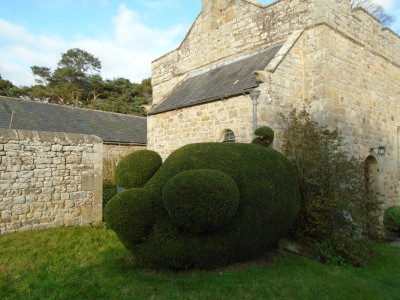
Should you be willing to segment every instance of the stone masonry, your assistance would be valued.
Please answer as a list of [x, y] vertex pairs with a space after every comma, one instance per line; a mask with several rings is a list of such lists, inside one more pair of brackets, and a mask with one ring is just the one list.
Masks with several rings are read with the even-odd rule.
[[146, 145], [126, 144], [116, 144], [104, 143], [103, 147], [104, 149], [103, 154], [103, 158], [104, 160], [113, 161], [118, 161], [123, 157], [133, 152], [140, 150], [144, 150], [146, 149]]
[[0, 129], [0, 234], [26, 230], [40, 229], [58, 226], [86, 225], [101, 222], [102, 218], [102, 166], [103, 146], [101, 138], [93, 136], [59, 133]]
[[[203, 8], [181, 45], [175, 50], [154, 61], [152, 65], [153, 105], [157, 106], [188, 78], [217, 66], [280, 43], [285, 44], [265, 69], [253, 71], [258, 75], [259, 85], [256, 89], [261, 91], [256, 112], [258, 126], [266, 125], [272, 127], [276, 134], [275, 148], [279, 151], [283, 124], [280, 114], [288, 114], [293, 108], [300, 109], [307, 106], [313, 118], [323, 125], [338, 127], [342, 131], [348, 151], [354, 156], [365, 159], [370, 157], [377, 162], [377, 193], [386, 206], [400, 205], [400, 37], [388, 28], [382, 28], [379, 20], [361, 8], [351, 9], [349, 0], [279, 0], [267, 6], [252, 0], [203, 0]], [[186, 144], [197, 142], [222, 141], [224, 132], [229, 129], [234, 132], [238, 142], [251, 142], [253, 130], [253, 107], [249, 95], [241, 95], [148, 116], [148, 149], [158, 151], [164, 159], [174, 150]], [[386, 145], [386, 156], [379, 156], [373, 148]]]

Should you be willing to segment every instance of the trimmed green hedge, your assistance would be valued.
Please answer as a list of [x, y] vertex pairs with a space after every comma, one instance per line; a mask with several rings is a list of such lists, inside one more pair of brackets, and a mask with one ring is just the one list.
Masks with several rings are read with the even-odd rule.
[[153, 151], [147, 150], [139, 150], [125, 156], [117, 165], [115, 171], [115, 181], [118, 186], [129, 189], [130, 188], [138, 188], [143, 186], [154, 174], [159, 168], [162, 164], [162, 160], [159, 154]]
[[252, 143], [255, 144], [260, 145], [265, 147], [269, 147], [273, 143], [274, 139], [274, 130], [267, 126], [264, 126], [259, 128], [253, 133], [258, 137], [254, 139], [253, 139]]
[[179, 173], [166, 183], [163, 189], [163, 200], [164, 206], [175, 225], [179, 228], [192, 233], [199, 233], [207, 231], [214, 231], [226, 225], [236, 213], [239, 202], [240, 192], [234, 180], [226, 174], [218, 171], [205, 169], [207, 170], [192, 170]]
[[[110, 228], [115, 231], [121, 240], [132, 252], [137, 263], [143, 266], [160, 269], [212, 268], [252, 258], [275, 246], [278, 240], [287, 234], [297, 216], [300, 200], [297, 178], [293, 168], [287, 159], [280, 153], [272, 149], [249, 144], [211, 143], [187, 145], [173, 152], [150, 180], [140, 189], [129, 190], [113, 198], [105, 208], [105, 219]], [[206, 174], [213, 174], [208, 184], [216, 180], [222, 182], [221, 172], [236, 183], [240, 196], [236, 212], [228, 222], [222, 222], [213, 230], [196, 233], [204, 224], [184, 220], [186, 227], [176, 222], [176, 215], [171, 217], [168, 210], [173, 212], [180, 196], [198, 212], [193, 213], [194, 219], [198, 217], [201, 210], [196, 205], [205, 201], [208, 196], [214, 197], [215, 205], [219, 205], [225, 201], [213, 194], [207, 185]], [[215, 183], [216, 187], [232, 185], [220, 195], [229, 195], [230, 201], [236, 202], [234, 186], [228, 180], [223, 184]], [[190, 191], [191, 179], [193, 188], [200, 192], [203, 188], [206, 198], [189, 199], [196, 193]], [[201, 171], [201, 179], [193, 179], [198, 170], [214, 170], [218, 173]], [[177, 179], [184, 179], [189, 181], [180, 184]], [[210, 211], [204, 215], [209, 218]], [[217, 208], [221, 212], [226, 208]], [[167, 193], [168, 185], [171, 191]], [[180, 211], [179, 218], [183, 217]], [[234, 208], [234, 203], [229, 205]]]
[[393, 232], [400, 233], [400, 206], [395, 206], [386, 210], [384, 216], [384, 225], [386, 229]]

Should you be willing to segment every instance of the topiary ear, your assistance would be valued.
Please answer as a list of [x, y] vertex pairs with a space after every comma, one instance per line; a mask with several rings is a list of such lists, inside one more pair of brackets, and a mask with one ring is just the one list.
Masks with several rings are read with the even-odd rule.
[[258, 128], [254, 133], [257, 137], [251, 142], [254, 144], [260, 145], [265, 147], [269, 147], [273, 143], [274, 139], [274, 130], [267, 126], [265, 126]]
[[126, 189], [143, 187], [148, 180], [152, 177], [162, 164], [162, 160], [159, 154], [153, 151], [147, 150], [139, 150], [128, 155], [123, 158], [117, 165], [115, 171], [115, 181], [117, 185]]

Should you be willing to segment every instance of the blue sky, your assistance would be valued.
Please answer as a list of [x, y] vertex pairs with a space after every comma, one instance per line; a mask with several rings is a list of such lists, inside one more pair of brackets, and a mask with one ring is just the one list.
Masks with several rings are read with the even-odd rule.
[[[50, 67], [54, 69], [62, 54], [72, 48], [81, 48], [98, 57], [102, 63], [102, 77], [109, 78], [125, 77], [135, 82], [139, 82], [151, 75], [151, 61], [160, 56], [176, 48], [183, 39], [201, 9], [201, 0], [41, 0], [0, 0], [0, 73], [4, 79], [10, 80], [17, 85], [30, 85], [35, 83], [30, 72], [30, 66], [36, 65]], [[400, 34], [400, 0], [373, 0], [380, 4], [389, 12], [398, 18], [397, 22], [391, 27]], [[267, 5], [274, 0], [257, 0]]]

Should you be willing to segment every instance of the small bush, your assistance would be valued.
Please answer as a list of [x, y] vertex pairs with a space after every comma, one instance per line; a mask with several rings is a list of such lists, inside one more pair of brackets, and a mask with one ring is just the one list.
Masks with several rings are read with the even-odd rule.
[[265, 147], [269, 147], [273, 143], [274, 139], [274, 131], [270, 127], [264, 126], [259, 128], [253, 133], [258, 137], [254, 139], [253, 139], [252, 143], [255, 144], [260, 145]]
[[392, 232], [396, 233], [400, 233], [400, 206], [395, 206], [386, 210], [384, 216], [384, 225], [386, 229]]
[[147, 150], [139, 150], [125, 156], [117, 165], [115, 169], [115, 182], [118, 186], [129, 189], [130, 188], [138, 188], [143, 186], [154, 174], [158, 170], [162, 163], [162, 160], [159, 154], [153, 151]]
[[173, 222], [178, 227], [193, 233], [197, 233], [216, 230], [227, 224], [235, 214], [239, 203], [239, 190], [234, 180], [226, 174], [218, 171], [210, 170], [190, 170], [192, 171], [181, 172], [168, 181], [163, 189], [163, 203]]

